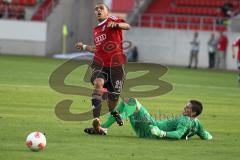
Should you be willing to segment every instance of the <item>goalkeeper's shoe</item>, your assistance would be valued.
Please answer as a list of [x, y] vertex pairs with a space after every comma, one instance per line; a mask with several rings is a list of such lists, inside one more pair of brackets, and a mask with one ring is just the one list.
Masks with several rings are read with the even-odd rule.
[[92, 126], [94, 127], [90, 128], [87, 128], [83, 131], [89, 134], [96, 134], [103, 135], [107, 135], [107, 128], [102, 128], [101, 125], [99, 118], [95, 118], [94, 120], [93, 118]]
[[118, 111], [116, 110], [114, 111], [112, 111], [111, 114], [116, 120], [117, 124], [120, 126], [124, 125], [123, 124], [122, 118], [121, 117]]

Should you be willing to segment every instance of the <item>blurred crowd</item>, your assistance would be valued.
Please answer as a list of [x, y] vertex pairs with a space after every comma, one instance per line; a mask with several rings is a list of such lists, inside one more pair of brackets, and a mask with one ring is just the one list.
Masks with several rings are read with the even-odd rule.
[[[208, 49], [208, 60], [209, 58], [208, 65], [209, 63], [208, 68], [226, 69], [226, 59], [228, 43], [228, 39], [226, 35], [225, 36], [223, 32], [219, 32], [219, 34], [218, 38], [212, 33], [207, 43]], [[198, 66], [198, 56], [200, 48], [200, 43], [199, 36], [198, 32], [195, 32], [194, 35], [193, 40], [190, 42], [191, 46], [189, 62], [188, 68], [194, 67], [195, 68], [199, 67]]]

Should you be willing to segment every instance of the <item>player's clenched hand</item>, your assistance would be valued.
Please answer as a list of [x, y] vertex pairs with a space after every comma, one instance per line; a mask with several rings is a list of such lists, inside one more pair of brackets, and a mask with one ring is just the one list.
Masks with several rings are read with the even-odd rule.
[[83, 43], [81, 42], [79, 42], [75, 44], [75, 48], [82, 50], [83, 50]]
[[166, 137], [166, 132], [161, 130], [156, 126], [150, 125], [152, 135], [154, 135], [161, 138]]
[[107, 26], [108, 27], [112, 28], [116, 28], [119, 27], [119, 24], [115, 22], [109, 22]]
[[212, 140], [213, 138], [211, 134], [209, 132], [205, 131], [204, 131], [207, 136], [206, 135], [207, 139], [205, 140]]

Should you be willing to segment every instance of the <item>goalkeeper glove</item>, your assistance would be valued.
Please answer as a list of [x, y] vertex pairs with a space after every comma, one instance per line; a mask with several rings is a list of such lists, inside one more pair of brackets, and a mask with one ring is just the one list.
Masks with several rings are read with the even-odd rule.
[[161, 138], [166, 137], [166, 132], [161, 130], [156, 126], [150, 125], [152, 135], [154, 135]]
[[207, 139], [205, 140], [212, 140], [213, 137], [212, 136], [209, 132], [205, 131], [205, 133], [207, 136], [206, 135]]

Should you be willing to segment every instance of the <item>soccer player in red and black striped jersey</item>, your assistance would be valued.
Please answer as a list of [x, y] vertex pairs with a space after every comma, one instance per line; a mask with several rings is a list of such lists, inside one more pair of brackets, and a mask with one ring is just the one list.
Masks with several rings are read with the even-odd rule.
[[[109, 8], [103, 3], [98, 3], [95, 7], [95, 14], [97, 18], [98, 24], [93, 31], [94, 42], [95, 46], [87, 45], [83, 44], [82, 42], [78, 42], [75, 46], [76, 48], [94, 53], [93, 62], [91, 66], [92, 70], [91, 81], [94, 85], [94, 89], [92, 95], [93, 116], [95, 120], [95, 118], [99, 118], [101, 109], [101, 102], [104, 96], [107, 92], [107, 99], [109, 110], [111, 114], [116, 120], [119, 126], [123, 125], [123, 122], [118, 112], [115, 108], [122, 90], [124, 77], [125, 77], [124, 72], [123, 66], [126, 61], [126, 57], [123, 52], [122, 45], [122, 41], [123, 39], [122, 34], [122, 30], [130, 30], [130, 25], [123, 20], [117, 17], [109, 15]], [[83, 130], [88, 133], [94, 132], [98, 132], [101, 134], [105, 134], [105, 131], [93, 131], [91, 127]]]
[[[232, 54], [233, 58], [238, 58], [237, 59], [237, 63], [239, 72], [238, 79], [239, 84], [240, 82], [240, 37], [238, 37], [235, 41], [232, 46]], [[234, 48], [237, 47], [238, 48], [238, 52], [237, 57], [236, 56]]]

